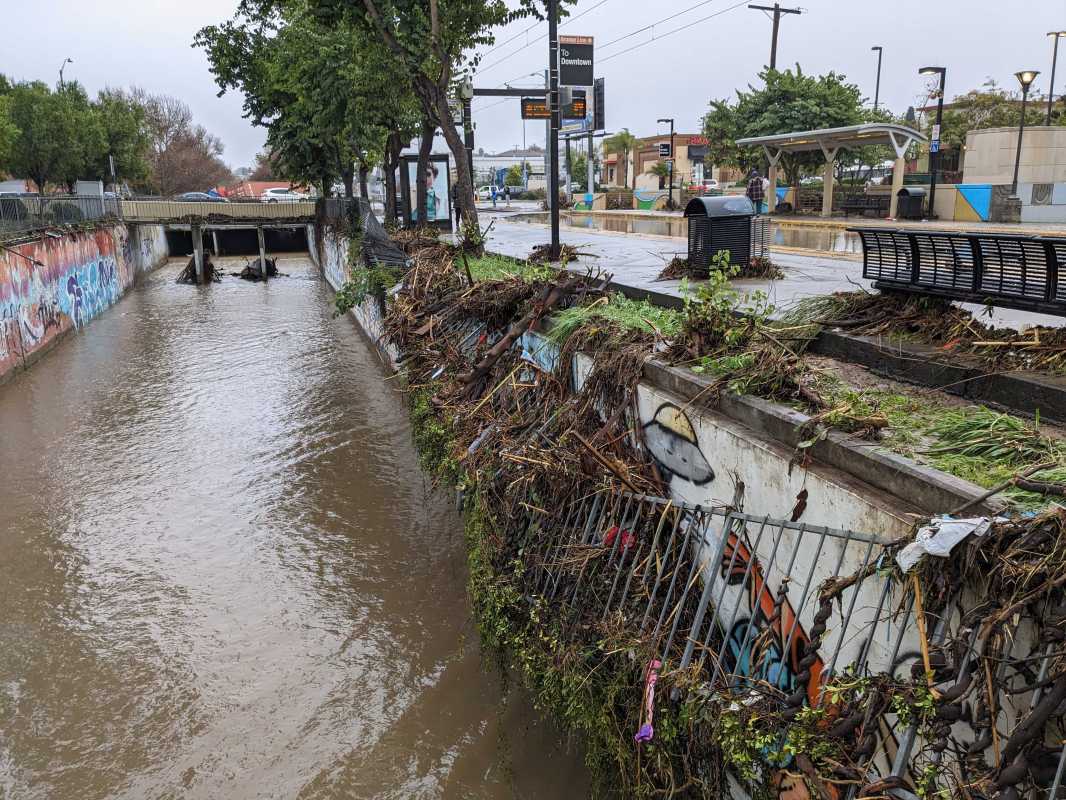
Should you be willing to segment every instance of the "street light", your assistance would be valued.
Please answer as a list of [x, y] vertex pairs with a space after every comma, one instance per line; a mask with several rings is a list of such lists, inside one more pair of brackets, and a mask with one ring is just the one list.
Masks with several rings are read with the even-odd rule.
[[1022, 89], [1022, 105], [1015, 165], [1011, 193], [1012, 198], [1016, 196], [1019, 173], [1021, 151], [1022, 147], [1022, 140], [1025, 124], [1025, 115], [1028, 91], [1039, 72], [1032, 70], [1026, 70], [1015, 73]]
[[674, 128], [675, 120], [672, 118], [658, 118], [657, 123], [670, 123], [670, 147], [668, 205], [672, 210], [674, 206], [673, 201], [674, 165], [675, 160], [674, 139]]
[[875, 89], [874, 111], [877, 112], [879, 105], [879, 89], [881, 73], [883, 50], [883, 46], [874, 46], [870, 49], [878, 53], [877, 73]]
[[939, 87], [937, 91], [938, 100], [936, 120], [930, 140], [930, 185], [928, 211], [929, 219], [935, 218], [934, 209], [936, 178], [940, 160], [940, 136], [942, 120], [945, 84], [946, 68], [930, 66], [919, 69], [919, 75], [939, 75]]
[[59, 69], [59, 85], [60, 89], [64, 88], [64, 80], [63, 75], [66, 64], [70, 63], [74, 63], [72, 59], [68, 57], [61, 65]]
[[1054, 95], [1058, 44], [1060, 38], [1066, 38], [1066, 31], [1058, 31], [1056, 32], [1048, 32], [1048, 36], [1054, 37], [1052, 68], [1050, 78], [1050, 86], [1048, 92], [1048, 101], [1046, 119], [1045, 125], [1050, 126]]

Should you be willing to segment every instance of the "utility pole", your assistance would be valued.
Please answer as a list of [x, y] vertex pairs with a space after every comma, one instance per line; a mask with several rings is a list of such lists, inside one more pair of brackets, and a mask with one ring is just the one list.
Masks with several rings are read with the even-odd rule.
[[879, 107], [879, 90], [881, 75], [883, 48], [882, 46], [873, 46], [870, 50], [878, 52], [878, 57], [877, 72], [875, 88], [874, 111], [877, 112]]
[[748, 5], [749, 9], [757, 10], [772, 13], [772, 41], [769, 68], [775, 71], [776, 67], [777, 48], [780, 18], [782, 14], [793, 14], [798, 15], [802, 13], [802, 9], [798, 8], [783, 8], [776, 1], [772, 7], [757, 5]]
[[558, 259], [560, 252], [560, 234], [558, 173], [559, 169], [558, 137], [560, 125], [558, 42], [558, 0], [547, 0], [547, 5], [549, 28], [549, 89], [548, 96], [550, 113], [549, 132], [549, 193], [551, 216], [551, 259]]

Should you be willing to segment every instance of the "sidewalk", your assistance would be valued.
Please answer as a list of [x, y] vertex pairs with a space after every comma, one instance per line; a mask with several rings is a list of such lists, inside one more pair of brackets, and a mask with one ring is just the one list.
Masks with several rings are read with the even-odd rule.
[[[681, 282], [676, 280], [656, 281], [656, 276], [675, 255], [685, 255], [686, 243], [683, 239], [582, 230], [562, 227], [559, 239], [585, 253], [568, 267], [573, 270], [598, 269], [612, 274], [615, 283], [640, 290], [679, 297]], [[861, 289], [872, 291], [872, 283], [862, 277], [862, 262], [825, 253], [812, 252], [808, 255], [772, 250], [771, 259], [785, 272], [785, 277], [777, 280], [737, 280], [732, 284], [743, 291], [763, 290], [776, 308], [784, 311], [803, 298]], [[550, 241], [549, 226], [524, 222], [511, 222], [499, 215], [487, 237], [488, 251], [517, 258], [526, 258], [534, 246]], [[994, 325], [1013, 327], [1020, 330], [1033, 325], [1060, 327], [1066, 325], [1066, 318], [998, 308], [987, 321]], [[984, 313], [984, 307], [972, 304], [959, 304], [977, 316]]]

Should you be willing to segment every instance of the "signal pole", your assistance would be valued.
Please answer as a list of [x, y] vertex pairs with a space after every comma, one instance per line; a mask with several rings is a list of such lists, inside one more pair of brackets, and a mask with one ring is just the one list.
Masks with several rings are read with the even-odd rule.
[[777, 46], [779, 29], [780, 18], [782, 14], [793, 14], [798, 15], [802, 13], [802, 9], [798, 8], [782, 8], [776, 1], [772, 7], [757, 5], [748, 5], [748, 9], [758, 10], [772, 13], [773, 17], [771, 53], [769, 67], [771, 69], [776, 69]]
[[559, 164], [558, 141], [560, 122], [558, 43], [558, 0], [547, 0], [547, 7], [549, 27], [549, 71], [548, 103], [550, 111], [549, 132], [549, 169], [548, 184], [551, 236], [551, 259], [557, 259], [560, 253], [559, 210], [559, 193], [558, 180]]

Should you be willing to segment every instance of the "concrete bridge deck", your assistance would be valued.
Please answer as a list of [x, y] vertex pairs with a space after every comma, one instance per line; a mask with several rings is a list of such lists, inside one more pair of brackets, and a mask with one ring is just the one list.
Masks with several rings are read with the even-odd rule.
[[240, 223], [247, 224], [305, 223], [314, 219], [316, 203], [312, 201], [278, 202], [191, 202], [161, 199], [157, 200], [123, 200], [119, 202], [119, 216], [129, 223], [183, 224], [199, 223], [205, 227], [226, 224]]

